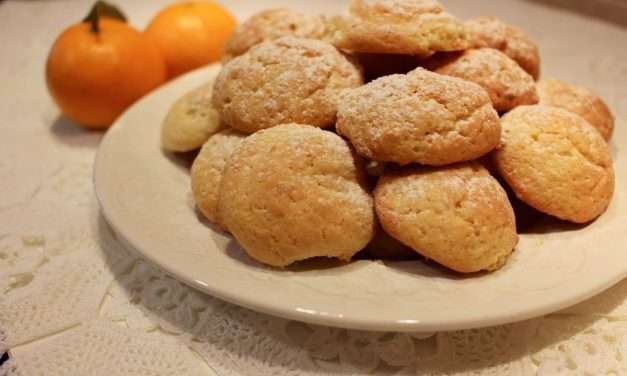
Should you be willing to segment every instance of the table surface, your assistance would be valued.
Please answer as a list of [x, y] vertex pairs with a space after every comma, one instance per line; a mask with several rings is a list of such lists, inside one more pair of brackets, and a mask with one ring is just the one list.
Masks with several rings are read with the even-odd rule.
[[[627, 374], [627, 281], [582, 304], [545, 317], [514, 324], [484, 329], [432, 334], [372, 333], [313, 326], [258, 314], [193, 291], [122, 248], [99, 213], [91, 182], [92, 163], [103, 133], [84, 131], [60, 115], [46, 92], [43, 67], [49, 47], [62, 29], [82, 17], [92, 1], [6, 1], [0, 3], [0, 244], [0, 354], [8, 350], [11, 358], [0, 367], [0, 375], [254, 375], [265, 374], [479, 374], [484, 375]], [[604, 0], [599, 7], [585, 6], [575, 17], [591, 17], [592, 27], [607, 22], [614, 28], [626, 27], [625, 2]], [[120, 2], [134, 25], [142, 28], [155, 11], [166, 4], [168, 0], [142, 1]], [[621, 117], [627, 113], [626, 63], [604, 66], [620, 78], [609, 100]], [[238, 18], [272, 5], [275, 1], [238, 2]], [[569, 5], [565, 1], [549, 0], [551, 6]], [[304, 6], [314, 11], [320, 2], [311, 2]], [[608, 21], [598, 20], [604, 11]], [[511, 0], [514, 6], [524, 0]]]

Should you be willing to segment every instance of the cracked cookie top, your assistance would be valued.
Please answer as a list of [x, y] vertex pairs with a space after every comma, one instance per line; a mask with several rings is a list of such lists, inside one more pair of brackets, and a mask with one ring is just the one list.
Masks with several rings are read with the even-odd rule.
[[322, 37], [325, 29], [324, 23], [321, 17], [312, 17], [293, 10], [282, 8], [265, 10], [255, 14], [237, 28], [230, 37], [225, 46], [225, 54], [222, 61], [225, 63], [236, 57], [245, 53], [252, 47], [264, 41], [277, 39], [283, 36], [291, 36], [316, 39]]
[[499, 50], [503, 52], [517, 63], [536, 80], [540, 77], [540, 56], [538, 47], [526, 34], [516, 27], [509, 25], [494, 17], [485, 17], [485, 16], [466, 21], [465, 25], [470, 36], [470, 43], [473, 48], [489, 47]]
[[345, 89], [357, 87], [363, 84], [362, 70], [330, 44], [317, 40], [292, 37], [283, 37], [278, 39], [261, 43], [225, 65], [215, 81], [213, 103], [225, 123], [245, 133], [252, 133], [259, 130], [286, 123], [302, 123], [324, 128], [332, 126], [335, 122], [338, 100]]
[[518, 241], [514, 213], [504, 190], [485, 168], [475, 161], [435, 169], [427, 167], [407, 168], [384, 174], [375, 190], [375, 205], [377, 214], [383, 228], [391, 235], [424, 256], [456, 271], [465, 273], [497, 269], [505, 263]]
[[352, 0], [349, 10], [350, 16], [334, 16], [327, 21], [326, 38], [337, 47], [355, 52], [400, 54], [428, 56], [437, 51], [453, 51], [462, 50], [468, 47], [467, 34], [463, 23], [453, 16], [445, 11], [443, 6], [437, 1], [433, 0]]
[[348, 138], [360, 154], [372, 160], [395, 162], [401, 164], [418, 163], [430, 165], [443, 165], [477, 158], [489, 152], [498, 144], [500, 137], [500, 126], [498, 117], [485, 90], [473, 83], [459, 79], [441, 75], [419, 68], [405, 75], [394, 75], [383, 77], [347, 93], [340, 102], [336, 127], [338, 133]]
[[554, 79], [543, 80], [538, 82], [537, 87], [540, 103], [565, 109], [577, 114], [586, 120], [599, 131], [605, 140], [609, 140], [613, 134], [614, 126], [614, 117], [609, 108], [601, 98], [597, 94], [586, 88], [577, 86], [566, 82]]
[[219, 211], [226, 226], [250, 256], [263, 263], [275, 266], [286, 266], [296, 261], [314, 257], [336, 257], [347, 261], [372, 239], [375, 227], [373, 203], [367, 185], [363, 162], [353, 151], [347, 142], [334, 133], [307, 125], [287, 124], [260, 131], [246, 138], [234, 152], [226, 165], [220, 190]]
[[535, 83], [532, 77], [526, 72], [514, 61], [501, 51], [491, 48], [480, 48], [465, 51], [461, 53], [453, 53], [440, 56], [435, 56], [426, 63], [428, 67], [438, 73], [456, 77], [473, 82], [483, 87], [489, 94], [495, 109], [500, 112], [506, 112], [520, 105], [536, 104], [538, 100]]
[[501, 145], [494, 153], [494, 161], [498, 171], [512, 189], [518, 198], [538, 210], [564, 220], [580, 223], [591, 221], [606, 210], [614, 190], [614, 175], [610, 153], [607, 144], [598, 132], [580, 116], [563, 109], [542, 105], [519, 107], [502, 117], [503, 131]]

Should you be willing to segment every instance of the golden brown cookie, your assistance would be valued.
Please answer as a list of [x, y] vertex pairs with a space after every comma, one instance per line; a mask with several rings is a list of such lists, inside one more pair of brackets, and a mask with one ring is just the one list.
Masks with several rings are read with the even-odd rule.
[[375, 226], [375, 221], [372, 198], [367, 189], [363, 162], [353, 152], [348, 143], [334, 133], [305, 125], [288, 124], [278, 126], [255, 133], [244, 140], [230, 158], [224, 171], [219, 200], [219, 209], [225, 225], [251, 257], [263, 263], [275, 266], [285, 266], [297, 261], [320, 256], [348, 260], [372, 239]]
[[336, 127], [338, 133], [348, 138], [360, 154], [372, 160], [394, 162], [401, 164], [417, 163], [431, 165], [443, 165], [461, 161], [475, 159], [489, 152], [498, 144], [500, 137], [500, 126], [498, 117], [485, 90], [473, 83], [452, 77], [443, 76], [420, 68], [405, 75], [394, 75], [383, 77], [347, 93], [340, 102]]
[[211, 222], [217, 225], [224, 230], [227, 230], [220, 218], [218, 211], [218, 206], [219, 190], [223, 172], [226, 163], [230, 156], [243, 139], [247, 136], [232, 129], [225, 129], [211, 136], [208, 141], [204, 144], [192, 165], [191, 170], [191, 185], [192, 191], [196, 205], [200, 212]]
[[282, 8], [265, 10], [255, 14], [246, 21], [237, 27], [226, 44], [223, 64], [233, 58], [243, 54], [255, 45], [268, 40], [272, 40], [289, 35], [298, 37], [318, 39], [324, 35], [325, 25], [321, 17], [312, 17], [293, 10]]
[[291, 122], [309, 124], [323, 128], [332, 126], [335, 121], [338, 100], [345, 89], [357, 87], [364, 83], [360, 69], [332, 46], [319, 40], [284, 37], [275, 40], [263, 42], [226, 64], [217, 78], [214, 89], [213, 103], [225, 123], [245, 133], [250, 133], [277, 125]]
[[447, 13], [439, 2], [434, 0], [352, 0], [349, 8], [350, 16], [338, 16], [330, 18], [327, 23], [327, 39], [338, 48], [356, 52], [398, 54], [428, 56], [437, 51], [453, 51], [462, 50], [468, 47], [467, 35], [463, 23], [453, 16]]
[[503, 132], [501, 145], [494, 153], [494, 159], [498, 172], [521, 200], [540, 211], [571, 222], [584, 223], [593, 220], [606, 210], [614, 191], [614, 175], [611, 158], [607, 145], [599, 133], [578, 115], [560, 108], [542, 105], [522, 106], [505, 115], [502, 119]]
[[503, 22], [495, 17], [480, 17], [464, 22], [470, 37], [470, 43], [472, 48], [488, 47], [500, 50], [516, 62], [528, 73], [536, 80], [540, 77], [540, 56], [538, 47], [531, 39], [520, 30]]
[[176, 152], [186, 152], [198, 149], [204, 144], [211, 135], [224, 128], [223, 124], [218, 113], [214, 108], [211, 102], [213, 82], [212, 81], [186, 94], [175, 102], [167, 114], [162, 125], [161, 134], [161, 139], [162, 147], [166, 150]]
[[551, 79], [538, 82], [537, 87], [540, 103], [565, 109], [577, 114], [582, 117], [598, 130], [606, 141], [610, 140], [614, 129], [614, 117], [608, 107], [600, 97], [589, 89], [576, 86], [559, 80]]
[[489, 94], [495, 109], [500, 112], [506, 112], [520, 105], [535, 104], [538, 100], [534, 79], [514, 61], [502, 52], [491, 48], [469, 49], [462, 53], [435, 57], [426, 63], [428, 67], [438, 73], [456, 77], [476, 83], [484, 88]]
[[437, 168], [410, 168], [384, 175], [375, 189], [375, 208], [381, 224], [387, 233], [409, 246], [417, 252], [455, 271], [466, 273], [497, 269], [505, 263], [518, 241], [513, 210], [503, 189], [487, 170], [477, 163], [473, 162]]

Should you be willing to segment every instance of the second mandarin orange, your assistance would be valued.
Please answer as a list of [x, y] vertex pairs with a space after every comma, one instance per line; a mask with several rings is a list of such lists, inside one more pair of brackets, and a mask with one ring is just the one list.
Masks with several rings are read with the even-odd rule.
[[176, 3], [167, 7], [158, 13], [151, 21], [144, 33], [157, 44], [166, 62], [169, 79], [181, 74], [204, 65], [220, 60], [222, 56], [225, 43], [236, 26], [237, 22], [230, 12], [217, 3], [209, 1], [195, 1], [189, 2]]

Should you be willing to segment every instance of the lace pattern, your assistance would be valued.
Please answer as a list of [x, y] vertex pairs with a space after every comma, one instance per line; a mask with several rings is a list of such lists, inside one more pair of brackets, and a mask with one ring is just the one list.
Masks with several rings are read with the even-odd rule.
[[[200, 293], [184, 285], [117, 245], [106, 224], [100, 219], [100, 238], [108, 238], [108, 246], [57, 255], [37, 268], [31, 281], [25, 285], [13, 287], [0, 301], [0, 321], [13, 357], [1, 368], [6, 375], [34, 374], [45, 368], [50, 375], [65, 374], [69, 364], [84, 365], [77, 374], [98, 374], [98, 369], [88, 367], [98, 361], [119, 366], [118, 374], [196, 374], [241, 375], [264, 374], [293, 375], [360, 374], [436, 375], [627, 374], [627, 324], [623, 298], [627, 283], [622, 283], [597, 298], [557, 314], [520, 323], [491, 328], [432, 334], [362, 332], [311, 325], [272, 317], [232, 305]], [[26, 246], [20, 254], [34, 251]], [[151, 368], [145, 365], [159, 364], [161, 368]], [[42, 246], [40, 241], [34, 241], [31, 246]]]

